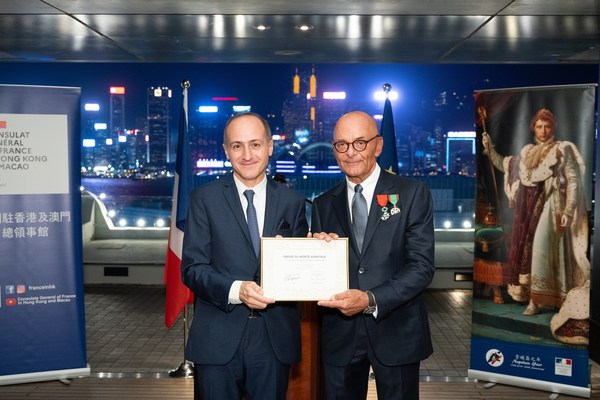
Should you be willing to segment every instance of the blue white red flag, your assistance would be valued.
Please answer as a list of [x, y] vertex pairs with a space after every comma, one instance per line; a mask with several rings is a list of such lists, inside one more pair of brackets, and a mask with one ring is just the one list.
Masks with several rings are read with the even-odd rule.
[[173, 191], [173, 201], [164, 278], [166, 287], [165, 324], [170, 329], [187, 303], [192, 304], [194, 298], [193, 294], [183, 283], [181, 279], [181, 262], [185, 220], [189, 202], [189, 196], [193, 186], [193, 179], [191, 167], [191, 153], [188, 129], [188, 104], [187, 87], [184, 87], [182, 108], [180, 117], [177, 148], [176, 164]]

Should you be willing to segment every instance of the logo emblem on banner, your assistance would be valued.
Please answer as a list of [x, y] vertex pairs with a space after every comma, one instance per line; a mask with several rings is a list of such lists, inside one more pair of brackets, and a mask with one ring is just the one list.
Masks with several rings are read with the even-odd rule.
[[488, 364], [493, 367], [498, 367], [502, 365], [504, 360], [504, 357], [501, 351], [497, 349], [490, 349], [486, 354], [486, 359]]
[[555, 360], [555, 373], [556, 375], [567, 376], [572, 376], [572, 369], [573, 365], [572, 363], [572, 359], [562, 358], [556, 357]]

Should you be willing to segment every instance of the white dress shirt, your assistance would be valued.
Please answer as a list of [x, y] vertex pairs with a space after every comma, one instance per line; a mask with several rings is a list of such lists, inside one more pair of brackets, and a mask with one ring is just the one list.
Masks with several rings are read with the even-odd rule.
[[[234, 180], [238, 193], [244, 214], [247, 217], [246, 213], [248, 202], [244, 194], [244, 190], [252, 189], [254, 192], [253, 202], [257, 215], [259, 232], [261, 236], [263, 231], [266, 206], [266, 195], [267, 179], [265, 175], [263, 180], [257, 185], [251, 188], [245, 186], [234, 174]], [[235, 280], [232, 285], [229, 292], [229, 304], [240, 304], [242, 303], [239, 296], [241, 285], [243, 281], [239, 280]]]

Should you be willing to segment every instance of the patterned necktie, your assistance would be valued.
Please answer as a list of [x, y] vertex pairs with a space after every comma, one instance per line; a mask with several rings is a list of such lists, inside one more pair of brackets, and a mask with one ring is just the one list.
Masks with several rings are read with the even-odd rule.
[[248, 201], [247, 212], [247, 222], [251, 239], [254, 249], [255, 253], [258, 258], [260, 247], [260, 236], [259, 232], [257, 216], [255, 208], [253, 204], [254, 190], [245, 190], [244, 193], [245, 196]]
[[367, 223], [367, 204], [365, 199], [362, 193], [363, 188], [359, 183], [355, 187], [355, 193], [353, 197], [352, 204], [353, 233], [358, 246], [359, 252], [362, 250], [363, 241]]

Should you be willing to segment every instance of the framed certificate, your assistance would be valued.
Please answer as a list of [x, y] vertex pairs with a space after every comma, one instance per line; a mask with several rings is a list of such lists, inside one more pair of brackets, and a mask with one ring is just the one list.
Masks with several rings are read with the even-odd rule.
[[349, 285], [348, 268], [348, 238], [340, 238], [329, 242], [312, 238], [261, 238], [261, 286], [264, 291], [264, 296], [280, 301], [309, 301], [328, 300], [333, 295], [347, 290]]

